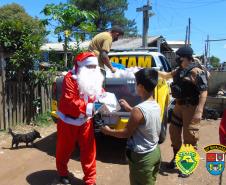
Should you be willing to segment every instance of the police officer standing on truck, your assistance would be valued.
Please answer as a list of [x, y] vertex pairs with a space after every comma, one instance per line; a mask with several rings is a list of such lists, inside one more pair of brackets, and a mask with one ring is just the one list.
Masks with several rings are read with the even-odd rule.
[[[184, 144], [192, 144], [197, 150], [197, 143], [199, 139], [199, 128], [204, 106], [207, 96], [207, 83], [208, 77], [207, 71], [203, 70], [200, 64], [195, 63], [192, 56], [193, 52], [192, 48], [188, 46], [185, 46], [180, 48], [176, 51], [177, 57], [176, 61], [179, 67], [169, 73], [170, 72], [165, 72], [159, 71], [159, 76], [165, 79], [169, 78], [173, 78], [173, 83], [171, 84], [171, 88], [172, 96], [176, 99], [176, 103], [172, 114], [171, 123], [169, 129], [170, 136], [172, 144], [174, 154], [173, 158], [169, 164], [169, 168], [173, 169], [176, 167], [175, 162], [175, 157], [180, 148], [182, 144], [182, 139], [181, 135], [183, 129], [183, 138]], [[186, 177], [189, 175], [179, 174], [179, 177]]]

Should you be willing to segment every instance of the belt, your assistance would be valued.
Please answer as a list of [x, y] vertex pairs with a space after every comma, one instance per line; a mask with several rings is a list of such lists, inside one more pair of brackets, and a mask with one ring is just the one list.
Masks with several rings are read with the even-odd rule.
[[57, 115], [58, 115], [60, 119], [66, 123], [78, 126], [80, 126], [90, 119], [91, 119], [91, 117], [77, 118], [75, 118], [69, 115], [66, 115], [59, 111], [57, 111]]
[[65, 116], [70, 118], [73, 119], [78, 119], [78, 117], [74, 117], [70, 115], [66, 114], [65, 115]]
[[142, 155], [146, 154], [151, 153], [156, 150], [159, 146], [158, 144], [157, 144], [154, 150], [153, 150], [149, 152], [143, 153], [139, 153], [135, 152], [129, 148], [126, 148], [126, 154], [129, 158], [133, 152], [135, 154], [138, 155]]

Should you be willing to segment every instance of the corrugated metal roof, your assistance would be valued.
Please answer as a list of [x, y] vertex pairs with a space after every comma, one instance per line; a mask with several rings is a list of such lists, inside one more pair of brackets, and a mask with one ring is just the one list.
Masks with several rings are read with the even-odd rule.
[[175, 45], [179, 44], [184, 45], [185, 43], [185, 42], [181, 40], [174, 41], [170, 40], [172, 41], [168, 40], [167, 39], [167, 43], [170, 45]]
[[[111, 49], [132, 49], [141, 48], [142, 46], [142, 38], [140, 37], [134, 37], [130, 38], [125, 38], [119, 39], [119, 40], [112, 43], [112, 45]], [[149, 44], [156, 41], [157, 39], [162, 38], [164, 37], [161, 36], [156, 36], [152, 37], [148, 37], [147, 39], [147, 43]]]
[[[111, 48], [112, 50], [123, 49], [137, 49], [142, 48], [142, 38], [140, 37], [133, 37], [131, 38], [125, 38], [119, 39], [119, 40], [112, 43], [112, 47]], [[63, 51], [63, 44], [65, 43], [45, 43], [40, 49], [43, 51], [48, 51], [52, 50], [57, 51]], [[166, 41], [165, 43], [172, 49], [175, 51], [176, 50], [182, 45], [184, 44], [184, 41]], [[164, 37], [160, 36], [154, 36], [152, 37], [148, 37], [147, 41], [148, 43], [148, 45], [150, 45], [155, 42], [159, 39], [161, 39], [164, 41], [165, 41]], [[87, 49], [90, 42], [91, 41], [84, 41], [79, 44], [79, 47], [82, 48]], [[76, 42], [70, 42], [69, 45], [71, 47], [74, 49], [76, 49]]]
[[[52, 51], [50, 50], [59, 51], [63, 51], [63, 47], [64, 43], [46, 43], [42, 45], [40, 49], [40, 50], [45, 51]], [[85, 42], [80, 42], [79, 45], [80, 48], [88, 48], [89, 42], [91, 41], [83, 41]], [[75, 42], [69, 42], [69, 46], [73, 48], [74, 49], [78, 48], [77, 47], [77, 43]]]
[[[119, 40], [112, 43], [112, 48], [110, 49], [132, 49], [141, 48], [142, 46], [142, 38], [140, 37], [134, 37], [130, 38], [125, 38], [119, 39]], [[63, 44], [65, 43], [46, 43], [42, 45], [40, 49], [43, 51], [48, 51], [52, 50], [57, 51], [63, 51]], [[162, 37], [160, 36], [156, 36], [154, 37], [148, 37], [147, 41], [148, 43], [149, 44], [156, 41], [158, 39]], [[81, 42], [79, 46], [82, 48], [88, 48], [90, 41], [83, 41], [85, 42]], [[76, 42], [70, 42], [69, 45], [71, 47], [74, 49], [76, 49]]]

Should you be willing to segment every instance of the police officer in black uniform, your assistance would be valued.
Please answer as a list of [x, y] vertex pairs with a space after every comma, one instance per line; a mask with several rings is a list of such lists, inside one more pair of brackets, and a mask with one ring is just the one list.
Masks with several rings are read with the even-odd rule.
[[[159, 71], [159, 76], [165, 79], [169, 78], [173, 78], [173, 83], [171, 84], [171, 88], [172, 96], [176, 99], [176, 103], [172, 114], [171, 123], [169, 129], [174, 155], [174, 156], [169, 165], [170, 168], [175, 168], [175, 158], [176, 154], [179, 150], [182, 144], [182, 137], [184, 144], [192, 144], [197, 150], [197, 144], [199, 137], [199, 128], [204, 106], [207, 96], [207, 81], [208, 77], [207, 71], [202, 68], [200, 64], [194, 62], [193, 56], [193, 52], [192, 48], [188, 46], [185, 46], [178, 49], [176, 53], [178, 57], [176, 60], [178, 67], [170, 73], [166, 72]], [[180, 177], [188, 177], [185, 175], [179, 174]], [[181, 135], [183, 130], [183, 136]]]

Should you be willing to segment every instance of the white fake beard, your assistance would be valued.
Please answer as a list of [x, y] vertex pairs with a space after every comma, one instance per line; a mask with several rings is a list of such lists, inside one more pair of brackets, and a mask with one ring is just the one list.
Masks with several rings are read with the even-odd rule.
[[79, 89], [80, 93], [90, 96], [97, 96], [101, 95], [102, 89], [102, 85], [104, 80], [104, 76], [103, 76], [99, 67], [94, 68], [90, 69], [86, 67], [80, 67], [78, 75], [78, 81]]

